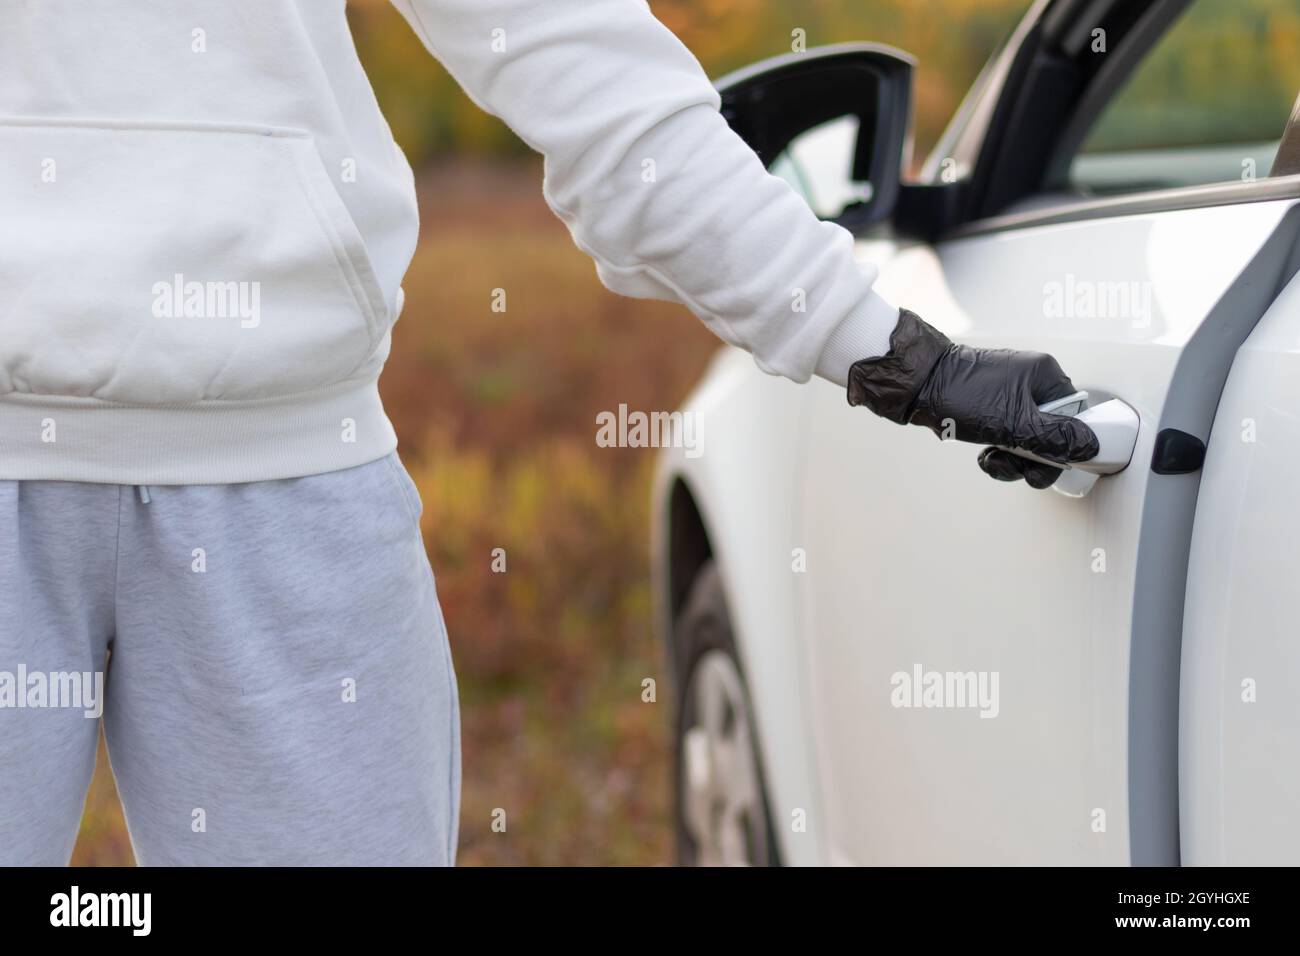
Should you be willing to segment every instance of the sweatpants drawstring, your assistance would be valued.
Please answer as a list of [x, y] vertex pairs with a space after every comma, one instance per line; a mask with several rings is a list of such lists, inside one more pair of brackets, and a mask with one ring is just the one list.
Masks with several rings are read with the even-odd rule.
[[147, 485], [136, 485], [139, 500], [141, 504], [148, 505], [151, 500]]

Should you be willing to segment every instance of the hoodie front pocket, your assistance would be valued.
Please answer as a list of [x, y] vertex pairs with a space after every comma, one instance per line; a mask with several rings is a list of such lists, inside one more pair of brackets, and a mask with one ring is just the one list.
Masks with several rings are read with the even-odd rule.
[[289, 130], [76, 123], [0, 120], [0, 393], [95, 397], [106, 401], [148, 405], [272, 398], [320, 388], [348, 379], [378, 348], [388, 324], [387, 307], [359, 234], [307, 133]]

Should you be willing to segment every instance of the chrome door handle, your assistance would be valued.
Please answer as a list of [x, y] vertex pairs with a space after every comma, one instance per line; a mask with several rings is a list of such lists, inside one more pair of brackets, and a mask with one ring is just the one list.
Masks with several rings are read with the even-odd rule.
[[1120, 399], [1109, 399], [1094, 406], [1083, 408], [1088, 396], [1085, 391], [1062, 399], [1040, 406], [1040, 411], [1058, 414], [1069, 414], [1070, 405], [1079, 411], [1071, 416], [1088, 424], [1098, 439], [1099, 450], [1097, 455], [1086, 461], [1065, 463], [1043, 458], [1018, 447], [1003, 449], [1020, 457], [1061, 468], [1063, 473], [1052, 488], [1072, 498], [1086, 495], [1099, 476], [1112, 475], [1123, 471], [1132, 460], [1141, 420], [1133, 408]]

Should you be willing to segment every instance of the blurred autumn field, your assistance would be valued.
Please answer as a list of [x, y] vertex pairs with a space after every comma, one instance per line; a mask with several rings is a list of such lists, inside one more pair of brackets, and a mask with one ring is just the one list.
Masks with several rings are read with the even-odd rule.
[[[700, 374], [717, 343], [683, 308], [621, 298], [607, 292], [540, 197], [541, 164], [497, 121], [473, 107], [385, 0], [353, 0], [350, 9], [360, 52], [398, 140], [418, 170], [423, 235], [405, 286], [407, 297], [381, 387], [407, 463], [425, 503], [423, 530], [449, 629], [461, 690], [464, 748], [464, 781], [459, 860], [461, 864], [661, 864], [671, 862], [669, 681], [651, 631], [647, 543], [649, 481], [654, 451], [596, 447], [596, 414], [625, 404], [634, 409], [673, 409]], [[685, 40], [713, 75], [789, 49], [791, 29], [806, 29], [810, 46], [853, 39], [884, 40], [918, 54], [918, 146], [933, 140], [988, 53], [1026, 4], [1020, 0], [830, 2], [826, 0], [656, 0], [651, 8]], [[84, 865], [130, 864], [132, 856], [102, 749], [73, 863]], [[659, 702], [641, 702], [641, 680], [659, 677]], [[509, 814], [507, 833], [491, 832], [492, 811], [500, 806]], [[507, 573], [490, 570], [494, 548], [506, 549]], [[492, 311], [492, 289], [505, 289], [507, 311]]]

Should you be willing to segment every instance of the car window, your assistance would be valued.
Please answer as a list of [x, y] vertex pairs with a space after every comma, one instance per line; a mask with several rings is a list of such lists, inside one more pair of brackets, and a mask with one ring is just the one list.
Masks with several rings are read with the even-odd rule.
[[1094, 123], [1070, 165], [1069, 182], [1079, 193], [1101, 195], [1267, 177], [1300, 85], [1300, 0], [1195, 0], [1138, 65]]

